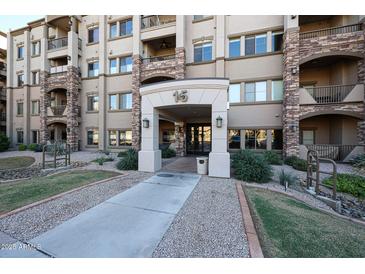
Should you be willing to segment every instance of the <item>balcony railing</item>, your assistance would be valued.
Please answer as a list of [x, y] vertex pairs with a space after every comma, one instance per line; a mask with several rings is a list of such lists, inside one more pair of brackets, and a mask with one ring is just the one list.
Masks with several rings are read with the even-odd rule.
[[174, 22], [176, 22], [176, 17], [175, 19], [167, 20], [161, 20], [160, 16], [156, 15], [150, 15], [148, 16], [142, 16], [141, 28], [144, 29], [152, 27], [160, 26], [166, 24]]
[[343, 26], [339, 27], [324, 29], [322, 29], [314, 31], [303, 32], [299, 35], [301, 40], [304, 39], [308, 39], [332, 35], [341, 34], [359, 31], [363, 28], [361, 24], [353, 24], [351, 25]]
[[50, 74], [54, 74], [67, 72], [67, 65], [62, 65], [64, 66], [58, 66], [50, 67]]
[[51, 109], [53, 113], [53, 115], [57, 116], [61, 116], [63, 115], [66, 108], [66, 105], [54, 105], [56, 106], [51, 106]]
[[305, 88], [308, 92], [318, 104], [338, 103], [343, 101], [346, 97], [356, 85], [354, 84], [352, 85], [340, 85], [328, 86], [324, 86], [309, 88]]
[[0, 87], [0, 98], [1, 100], [5, 100], [6, 98], [6, 88]]
[[163, 61], [170, 60], [174, 60], [175, 58], [175, 54], [171, 54], [173, 55], [156, 56], [155, 57], [143, 58], [143, 64], [148, 64], [150, 63]]
[[315, 144], [311, 145], [306, 145], [307, 149], [313, 150], [317, 151], [319, 157], [323, 158], [327, 158], [331, 159], [335, 161], [341, 161], [345, 160], [345, 159], [357, 145], [347, 145], [337, 144], [339, 145], [333, 144]]
[[1, 112], [0, 115], [0, 121], [6, 121], [6, 113], [5, 112]]
[[61, 37], [63, 38], [52, 39], [48, 40], [48, 50], [52, 50], [61, 48], [66, 47], [67, 47], [68, 43], [68, 37]]

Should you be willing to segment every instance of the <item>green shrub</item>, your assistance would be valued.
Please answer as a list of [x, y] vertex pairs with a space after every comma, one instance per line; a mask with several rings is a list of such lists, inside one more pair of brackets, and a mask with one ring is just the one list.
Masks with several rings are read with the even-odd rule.
[[[351, 194], [356, 197], [363, 199], [365, 198], [365, 178], [361, 176], [357, 175], [349, 174], [337, 174], [337, 181], [336, 185], [337, 191]], [[323, 182], [323, 184], [330, 186], [334, 185], [333, 184], [333, 180], [332, 176], [328, 178], [326, 178]]]
[[176, 156], [176, 151], [172, 149], [168, 148], [164, 148], [166, 149], [162, 149], [162, 158], [171, 158]]
[[296, 182], [297, 178], [296, 176], [289, 173], [287, 173], [283, 170], [280, 171], [278, 175], [279, 179], [279, 183], [284, 186], [285, 186], [287, 182], [288, 187], [289, 186], [292, 185]]
[[267, 162], [272, 165], [282, 165], [283, 162], [280, 155], [278, 153], [271, 151], [265, 151], [263, 154], [264, 157]]
[[0, 133], [0, 152], [2, 152], [8, 150], [10, 144], [10, 140], [9, 139], [4, 133]]
[[125, 157], [127, 153], [127, 151], [120, 151], [117, 155], [117, 157]]
[[38, 145], [34, 143], [28, 145], [28, 150], [35, 151]]
[[116, 167], [121, 170], [137, 170], [138, 168], [138, 153], [136, 150], [132, 149], [128, 149], [125, 156], [117, 163]]
[[101, 157], [99, 158], [98, 158], [92, 161], [93, 162], [95, 162], [99, 164], [99, 165], [103, 165], [105, 161], [106, 162], [114, 161], [114, 159], [110, 157]]
[[27, 149], [27, 145], [23, 144], [19, 144], [18, 146], [18, 150], [21, 151], [25, 151]]
[[[286, 158], [284, 162], [286, 162], [284, 163], [291, 166], [295, 169], [301, 171], [307, 171], [307, 166], [308, 168], [307, 161], [299, 158], [295, 156], [290, 156]], [[313, 167], [313, 170], [315, 170], [315, 167]]]
[[42, 152], [43, 150], [43, 145], [41, 144], [36, 144], [36, 148], [35, 148], [34, 152]]
[[298, 158], [295, 156], [289, 156], [285, 158], [284, 163], [287, 165], [292, 166], [294, 161]]
[[253, 182], [257, 182], [261, 183], [266, 182], [270, 180], [272, 175], [272, 171], [270, 166], [267, 162], [262, 155], [255, 154], [255, 153], [249, 150], [241, 150], [232, 156], [232, 166], [234, 169], [234, 173], [236, 178], [244, 181]]
[[357, 168], [364, 168], [365, 166], [365, 154], [361, 154], [354, 157], [354, 158], [350, 160], [351, 165]]

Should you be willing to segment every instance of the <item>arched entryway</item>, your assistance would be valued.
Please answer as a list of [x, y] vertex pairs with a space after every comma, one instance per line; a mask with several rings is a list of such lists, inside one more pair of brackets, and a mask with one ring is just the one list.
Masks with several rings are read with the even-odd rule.
[[59, 143], [61, 142], [66, 143], [67, 139], [67, 127], [65, 123], [63, 122], [53, 122], [47, 126], [49, 139], [49, 142], [53, 143], [57, 142]]
[[[161, 169], [161, 151], [159, 148], [160, 121], [164, 119], [174, 123], [175, 133], [179, 140], [176, 140], [176, 145], [186, 153], [188, 144], [181, 145], [182, 142], [186, 142], [186, 130], [191, 130], [195, 128], [194, 126], [189, 126], [189, 121], [194, 121], [194, 123], [206, 123], [209, 130], [206, 141], [201, 143], [201, 146], [209, 147], [209, 176], [220, 177], [230, 177], [230, 157], [227, 151], [227, 91], [229, 84], [229, 79], [217, 79], [191, 79], [168, 81], [145, 86], [140, 89], [140, 93], [142, 97], [141, 116], [143, 127], [142, 127], [141, 150], [139, 153], [139, 170], [153, 172], [157, 171]], [[194, 132], [193, 137], [199, 138], [198, 130], [196, 135]]]

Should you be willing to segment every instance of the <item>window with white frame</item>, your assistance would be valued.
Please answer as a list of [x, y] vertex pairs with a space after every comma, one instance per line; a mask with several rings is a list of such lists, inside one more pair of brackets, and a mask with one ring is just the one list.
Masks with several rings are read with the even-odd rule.
[[267, 147], [267, 131], [264, 129], [246, 129], [245, 132], [245, 149], [266, 149]]
[[87, 110], [90, 111], [98, 111], [99, 96], [93, 95], [89, 95], [87, 98], [88, 102], [87, 100]]
[[87, 145], [98, 145], [99, 143], [99, 130], [97, 129], [88, 129], [87, 132]]
[[109, 146], [117, 146], [117, 130], [109, 130]]
[[229, 149], [240, 149], [241, 147], [241, 137], [240, 130], [238, 129], [229, 129], [228, 132], [228, 143]]
[[96, 27], [88, 29], [88, 43], [95, 43], [99, 42], [99, 27]]
[[118, 72], [117, 65], [117, 58], [112, 58], [114, 59], [110, 59], [109, 62], [109, 72], [110, 74], [114, 74]]
[[22, 74], [17, 74], [17, 85], [18, 87], [22, 87], [24, 84], [24, 74], [20, 73]]
[[133, 26], [132, 19], [126, 19], [128, 20], [124, 20], [120, 22], [120, 36], [123, 36], [132, 34], [133, 28]]
[[32, 56], [35, 56], [40, 55], [40, 41], [34, 41], [36, 42], [32, 42]]
[[231, 103], [236, 103], [240, 102], [240, 84], [230, 84], [228, 94], [230, 104]]
[[200, 62], [211, 61], [212, 59], [212, 42], [208, 42], [204, 43], [194, 44], [194, 62]]
[[32, 143], [36, 144], [39, 143], [39, 131], [37, 130], [32, 130]]
[[17, 142], [18, 144], [22, 144], [24, 141], [24, 132], [21, 130], [17, 130]]
[[281, 80], [273, 80], [272, 83], [272, 92], [271, 90], [272, 98], [270, 99], [275, 100], [282, 100], [283, 98], [283, 81]]
[[132, 144], [132, 131], [130, 130], [119, 130], [119, 146], [131, 146]]
[[110, 94], [109, 97], [109, 110], [117, 110], [118, 108], [118, 104], [117, 99], [118, 95], [116, 94]]
[[24, 46], [18, 46], [17, 49], [17, 58], [20, 59], [24, 58]]
[[39, 85], [39, 84], [40, 78], [39, 80], [40, 75], [39, 71], [33, 71], [32, 74], [32, 85]]
[[252, 55], [266, 53], [267, 51], [267, 35], [265, 34], [260, 34], [258, 35], [254, 35], [245, 37], [245, 55]]
[[88, 63], [88, 77], [95, 77], [99, 75], [99, 62], [97, 61], [92, 62]]
[[39, 101], [37, 100], [35, 100], [31, 102], [31, 114], [34, 115], [38, 115], [39, 113]]
[[266, 101], [267, 99], [266, 81], [259, 81], [261, 82], [257, 82], [245, 83], [245, 102], [253, 102]]
[[280, 32], [273, 32], [272, 35], [272, 51], [274, 52], [278, 51], [282, 51], [283, 49], [283, 33], [282, 31]]
[[17, 115], [19, 116], [23, 116], [23, 102], [18, 102], [17, 105]]
[[132, 57], [130, 56], [125, 56], [127, 57], [122, 57], [119, 59], [120, 63], [120, 73], [131, 72], [132, 70]]
[[234, 39], [230, 39], [229, 42], [229, 57], [236, 57], [240, 56], [240, 47], [241, 45], [240, 38], [236, 38]]
[[118, 34], [117, 29], [117, 22], [116, 22], [109, 24], [110, 29], [109, 30], [110, 38], [114, 38], [117, 37]]
[[313, 145], [315, 142], [315, 134], [314, 130], [302, 130], [302, 135], [301, 133], [302, 137], [301, 135], [302, 138], [302, 142], [300, 142], [304, 145]]
[[131, 109], [132, 107], [132, 93], [128, 93], [124, 94], [120, 94], [119, 101], [119, 108], [122, 109]]

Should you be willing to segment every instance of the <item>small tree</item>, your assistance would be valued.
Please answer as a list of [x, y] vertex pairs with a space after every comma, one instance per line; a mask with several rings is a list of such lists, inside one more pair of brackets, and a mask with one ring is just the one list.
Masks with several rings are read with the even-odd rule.
[[2, 152], [8, 150], [10, 144], [10, 140], [9, 139], [4, 133], [0, 133], [0, 152]]

